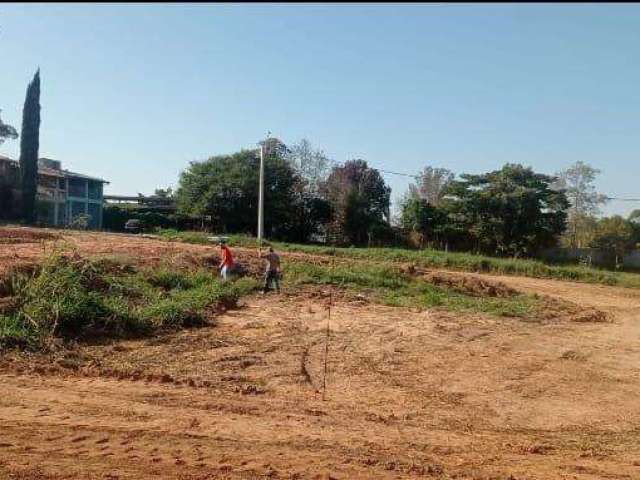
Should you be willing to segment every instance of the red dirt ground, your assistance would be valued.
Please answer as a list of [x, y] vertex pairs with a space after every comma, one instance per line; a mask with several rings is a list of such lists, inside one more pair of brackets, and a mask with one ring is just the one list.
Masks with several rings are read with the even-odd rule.
[[[311, 290], [247, 299], [241, 308], [222, 314], [214, 325], [150, 339], [82, 346], [43, 357], [9, 353], [0, 360], [0, 478], [47, 479], [219, 479], [281, 478], [286, 479], [394, 479], [398, 478], [487, 479], [640, 479], [640, 290], [525, 278], [467, 275], [487, 285], [505, 284], [507, 289], [541, 294], [607, 312], [612, 322], [525, 322], [517, 319], [387, 307], [342, 298], [332, 307], [326, 399], [322, 398], [323, 361], [328, 310], [324, 292]], [[125, 255], [145, 263], [217, 255], [211, 247], [168, 243], [124, 235], [50, 232], [63, 240], [43, 239], [24, 233], [28, 242], [0, 242], [0, 269], [29, 264], [62, 241], [83, 255]], [[442, 272], [440, 281], [461, 283]]]

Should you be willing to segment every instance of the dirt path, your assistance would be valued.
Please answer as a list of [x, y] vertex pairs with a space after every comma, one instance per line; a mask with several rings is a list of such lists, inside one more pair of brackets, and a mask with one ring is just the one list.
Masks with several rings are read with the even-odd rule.
[[487, 278], [504, 282], [523, 292], [541, 294], [570, 301], [578, 305], [596, 308], [610, 313], [613, 321], [610, 325], [595, 325], [581, 330], [580, 347], [584, 355], [590, 357], [592, 362], [596, 362], [613, 374], [617, 373], [640, 380], [640, 291], [636, 290], [595, 285], [517, 277], [495, 276], [484, 276]]
[[[5, 360], [0, 377], [5, 394], [0, 398], [0, 471], [8, 478], [446, 478], [490, 479], [640, 478], [640, 413], [637, 402], [640, 391], [640, 362], [622, 362], [636, 357], [638, 350], [608, 344], [631, 319], [617, 316], [614, 324], [541, 325], [479, 316], [456, 316], [443, 312], [417, 312], [356, 303], [336, 306], [333, 311], [327, 401], [320, 394], [326, 313], [322, 299], [285, 297], [281, 300], [255, 298], [243, 309], [224, 314], [218, 326], [188, 331], [166, 338], [89, 347], [77, 353], [80, 370], [21, 370], [25, 365]], [[592, 297], [599, 304], [626, 297], [630, 308], [637, 309], [640, 303], [608, 288], [604, 299]], [[136, 377], [139, 370], [149, 374], [149, 379]], [[525, 279], [512, 282], [526, 289]], [[563, 285], [579, 292], [581, 286]]]

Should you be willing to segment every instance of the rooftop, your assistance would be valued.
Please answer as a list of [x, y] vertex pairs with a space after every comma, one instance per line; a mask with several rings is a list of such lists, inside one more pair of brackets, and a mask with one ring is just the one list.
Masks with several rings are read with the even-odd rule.
[[[103, 179], [82, 174], [63, 169], [52, 168], [44, 166], [41, 163], [42, 159], [48, 163], [51, 163], [51, 159], [45, 158], [39, 158], [38, 173], [49, 176], [64, 178], [75, 178], [95, 181], [108, 184], [109, 182]], [[6, 156], [0, 154], [0, 161], [9, 162], [18, 166], [18, 161]]]

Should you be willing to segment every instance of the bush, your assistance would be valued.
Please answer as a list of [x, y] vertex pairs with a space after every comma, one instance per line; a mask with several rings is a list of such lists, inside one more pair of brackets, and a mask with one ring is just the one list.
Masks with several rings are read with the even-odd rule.
[[189, 278], [183, 274], [179, 272], [167, 269], [161, 269], [157, 270], [151, 270], [146, 276], [146, 281], [153, 286], [167, 290], [191, 288], [193, 285]]
[[4, 348], [20, 348], [25, 349], [34, 347], [38, 344], [40, 339], [38, 333], [32, 328], [15, 317], [0, 315], [0, 350]]
[[6, 293], [13, 299], [10, 311], [0, 312], [0, 348], [24, 348], [42, 346], [44, 340], [53, 336], [78, 339], [92, 337], [121, 337], [146, 335], [157, 331], [204, 325], [214, 310], [220, 307], [229, 308], [235, 305], [239, 296], [257, 288], [257, 282], [251, 278], [234, 283], [222, 283], [207, 272], [186, 273], [165, 268], [138, 272], [111, 259], [92, 261], [55, 255], [45, 260], [37, 272], [31, 275], [19, 274], [3, 283]]
[[161, 300], [142, 309], [140, 313], [141, 317], [149, 321], [153, 328], [158, 329], [178, 329], [184, 327], [200, 326], [205, 323], [203, 315], [193, 308], [186, 302], [180, 302], [172, 298]]
[[16, 295], [20, 306], [16, 316], [26, 324], [30, 323], [38, 332], [46, 335], [59, 333], [63, 336], [73, 336], [86, 334], [95, 329], [99, 328], [98, 321], [109, 316], [109, 312], [104, 305], [98, 289], [99, 285], [95, 273], [88, 263], [70, 261], [62, 257], [54, 256], [46, 260], [40, 272], [31, 278], [23, 278], [23, 282], [18, 282]]

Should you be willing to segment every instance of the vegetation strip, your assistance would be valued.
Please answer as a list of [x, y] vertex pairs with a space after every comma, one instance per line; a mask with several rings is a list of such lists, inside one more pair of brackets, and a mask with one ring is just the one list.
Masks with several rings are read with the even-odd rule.
[[[171, 260], [152, 267], [136, 267], [135, 259], [112, 258], [89, 259], [57, 253], [47, 258], [30, 273], [15, 273], [0, 283], [0, 347], [43, 348], [56, 339], [79, 340], [90, 338], [119, 338], [150, 335], [159, 332], [203, 325], [213, 318], [218, 307], [231, 308], [240, 296], [255, 290], [259, 284], [260, 262], [252, 253], [239, 247], [237, 257], [253, 275], [227, 283], [221, 282], [210, 266], [217, 262], [209, 256], [194, 257], [187, 265]], [[543, 321], [571, 308], [534, 295], [525, 295], [498, 283], [459, 274], [429, 273], [413, 266], [434, 264], [424, 252], [396, 251], [392, 249], [331, 249], [277, 243], [278, 248], [292, 253], [283, 264], [287, 289], [300, 292], [305, 285], [333, 287], [363, 300], [387, 305], [422, 309], [438, 307], [448, 310], [520, 318], [527, 321]], [[161, 238], [198, 243], [210, 243], [205, 234], [191, 232], [186, 236], [176, 232], [163, 231]], [[253, 238], [233, 236], [231, 244], [249, 246], [255, 242]], [[460, 254], [449, 254], [435, 260], [456, 259]]]
[[45, 343], [55, 338], [70, 339], [82, 339], [94, 337], [122, 337], [150, 335], [155, 332], [204, 325], [217, 309], [233, 307], [239, 297], [255, 289], [257, 285], [255, 280], [248, 278], [232, 283], [222, 283], [209, 271], [184, 272], [163, 268], [154, 270], [140, 269], [108, 259], [92, 260], [51, 255], [33, 274], [15, 274], [3, 283], [4, 296], [9, 300], [0, 305], [0, 347], [42, 348]]
[[[421, 268], [436, 268], [457, 270], [461, 271], [524, 276], [534, 278], [546, 278], [634, 288], [640, 288], [640, 275], [631, 273], [606, 271], [594, 268], [572, 265], [550, 265], [538, 260], [503, 258], [498, 258], [467, 253], [447, 252], [431, 249], [419, 250], [411, 250], [396, 248], [338, 248], [277, 242], [272, 242], [277, 249], [286, 252], [296, 252], [316, 255], [331, 256], [348, 259], [357, 259], [375, 262], [397, 262], [412, 263]], [[197, 244], [211, 244], [208, 234], [200, 232], [184, 232], [168, 229], [159, 229], [156, 234], [162, 239]], [[252, 237], [237, 235], [229, 235], [229, 244], [238, 247], [257, 247], [257, 241]]]

